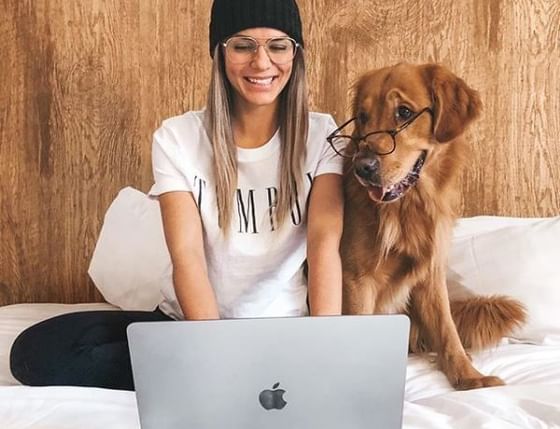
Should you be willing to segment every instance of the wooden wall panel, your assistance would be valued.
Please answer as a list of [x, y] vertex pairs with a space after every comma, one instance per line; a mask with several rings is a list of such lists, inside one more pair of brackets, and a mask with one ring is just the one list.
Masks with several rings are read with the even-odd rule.
[[[118, 190], [129, 185], [147, 192], [152, 182], [150, 158], [151, 135], [162, 119], [204, 105], [210, 66], [208, 43], [209, 0], [0, 0], [0, 44], [4, 56], [0, 68], [0, 305], [18, 302], [82, 302], [102, 299], [85, 274], [105, 212]], [[471, 130], [472, 160], [463, 180], [463, 215], [492, 214], [518, 216], [548, 216], [560, 213], [560, 80], [560, 2], [556, 0], [474, 0], [468, 3], [449, 0], [299, 0], [303, 16], [312, 109], [332, 113], [339, 122], [348, 117], [352, 82], [364, 71], [398, 62], [439, 62], [447, 65], [481, 93], [485, 106], [483, 117]]]

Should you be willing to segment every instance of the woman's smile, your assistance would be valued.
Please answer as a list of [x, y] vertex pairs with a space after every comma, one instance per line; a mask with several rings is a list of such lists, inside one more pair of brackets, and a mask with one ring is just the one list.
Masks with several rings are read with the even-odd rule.
[[248, 76], [243, 79], [251, 86], [253, 90], [267, 90], [272, 89], [273, 83], [277, 80], [278, 76], [260, 77], [250, 77]]

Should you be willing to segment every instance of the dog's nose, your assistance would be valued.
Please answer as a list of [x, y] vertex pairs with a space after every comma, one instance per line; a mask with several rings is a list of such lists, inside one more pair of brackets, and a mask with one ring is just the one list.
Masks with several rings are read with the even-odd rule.
[[357, 175], [361, 178], [371, 183], [376, 184], [381, 184], [380, 178], [378, 173], [379, 167], [379, 161], [375, 158], [363, 158], [355, 161], [355, 170]]

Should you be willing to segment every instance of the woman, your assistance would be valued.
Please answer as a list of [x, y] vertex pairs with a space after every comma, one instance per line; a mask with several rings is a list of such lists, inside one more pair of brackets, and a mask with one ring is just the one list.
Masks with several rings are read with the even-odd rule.
[[[12, 347], [11, 364], [13, 375], [24, 383], [33, 385], [64, 384], [133, 390], [126, 334], [128, 324], [138, 321], [183, 319], [194, 320], [247, 317], [272, 317], [314, 315], [336, 315], [341, 313], [341, 265], [338, 250], [342, 227], [341, 161], [329, 148], [326, 137], [336, 126], [331, 116], [308, 112], [301, 22], [297, 5], [294, 0], [214, 0], [210, 27], [210, 53], [214, 60], [206, 110], [186, 113], [166, 120], [154, 134], [153, 167], [155, 182], [149, 195], [159, 199], [165, 235], [173, 267], [173, 279], [162, 290], [165, 299], [154, 312], [92, 312], [64, 315], [37, 324], [20, 335]], [[307, 258], [308, 268], [307, 282], [304, 275], [304, 263]]]

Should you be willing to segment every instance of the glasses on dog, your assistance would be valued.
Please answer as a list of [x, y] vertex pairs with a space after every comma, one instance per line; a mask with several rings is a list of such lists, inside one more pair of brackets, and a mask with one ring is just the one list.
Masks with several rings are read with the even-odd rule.
[[272, 62], [279, 65], [286, 64], [293, 60], [300, 45], [294, 39], [287, 37], [279, 37], [266, 40], [264, 44], [259, 43], [256, 39], [248, 36], [234, 36], [221, 43], [224, 48], [227, 59], [233, 64], [244, 64], [250, 62], [257, 53], [259, 46], [263, 46], [267, 54]]
[[429, 112], [433, 117], [433, 112], [430, 107], [426, 107], [414, 115], [404, 123], [394, 129], [377, 131], [369, 133], [363, 136], [338, 134], [348, 125], [359, 118], [355, 117], [346, 122], [329, 135], [327, 139], [333, 150], [340, 156], [347, 158], [353, 158], [354, 154], [358, 151], [360, 141], [373, 142], [374, 139], [376, 143], [371, 145], [376, 155], [380, 156], [387, 155], [395, 151], [396, 145], [396, 136], [410, 125], [425, 112]]

